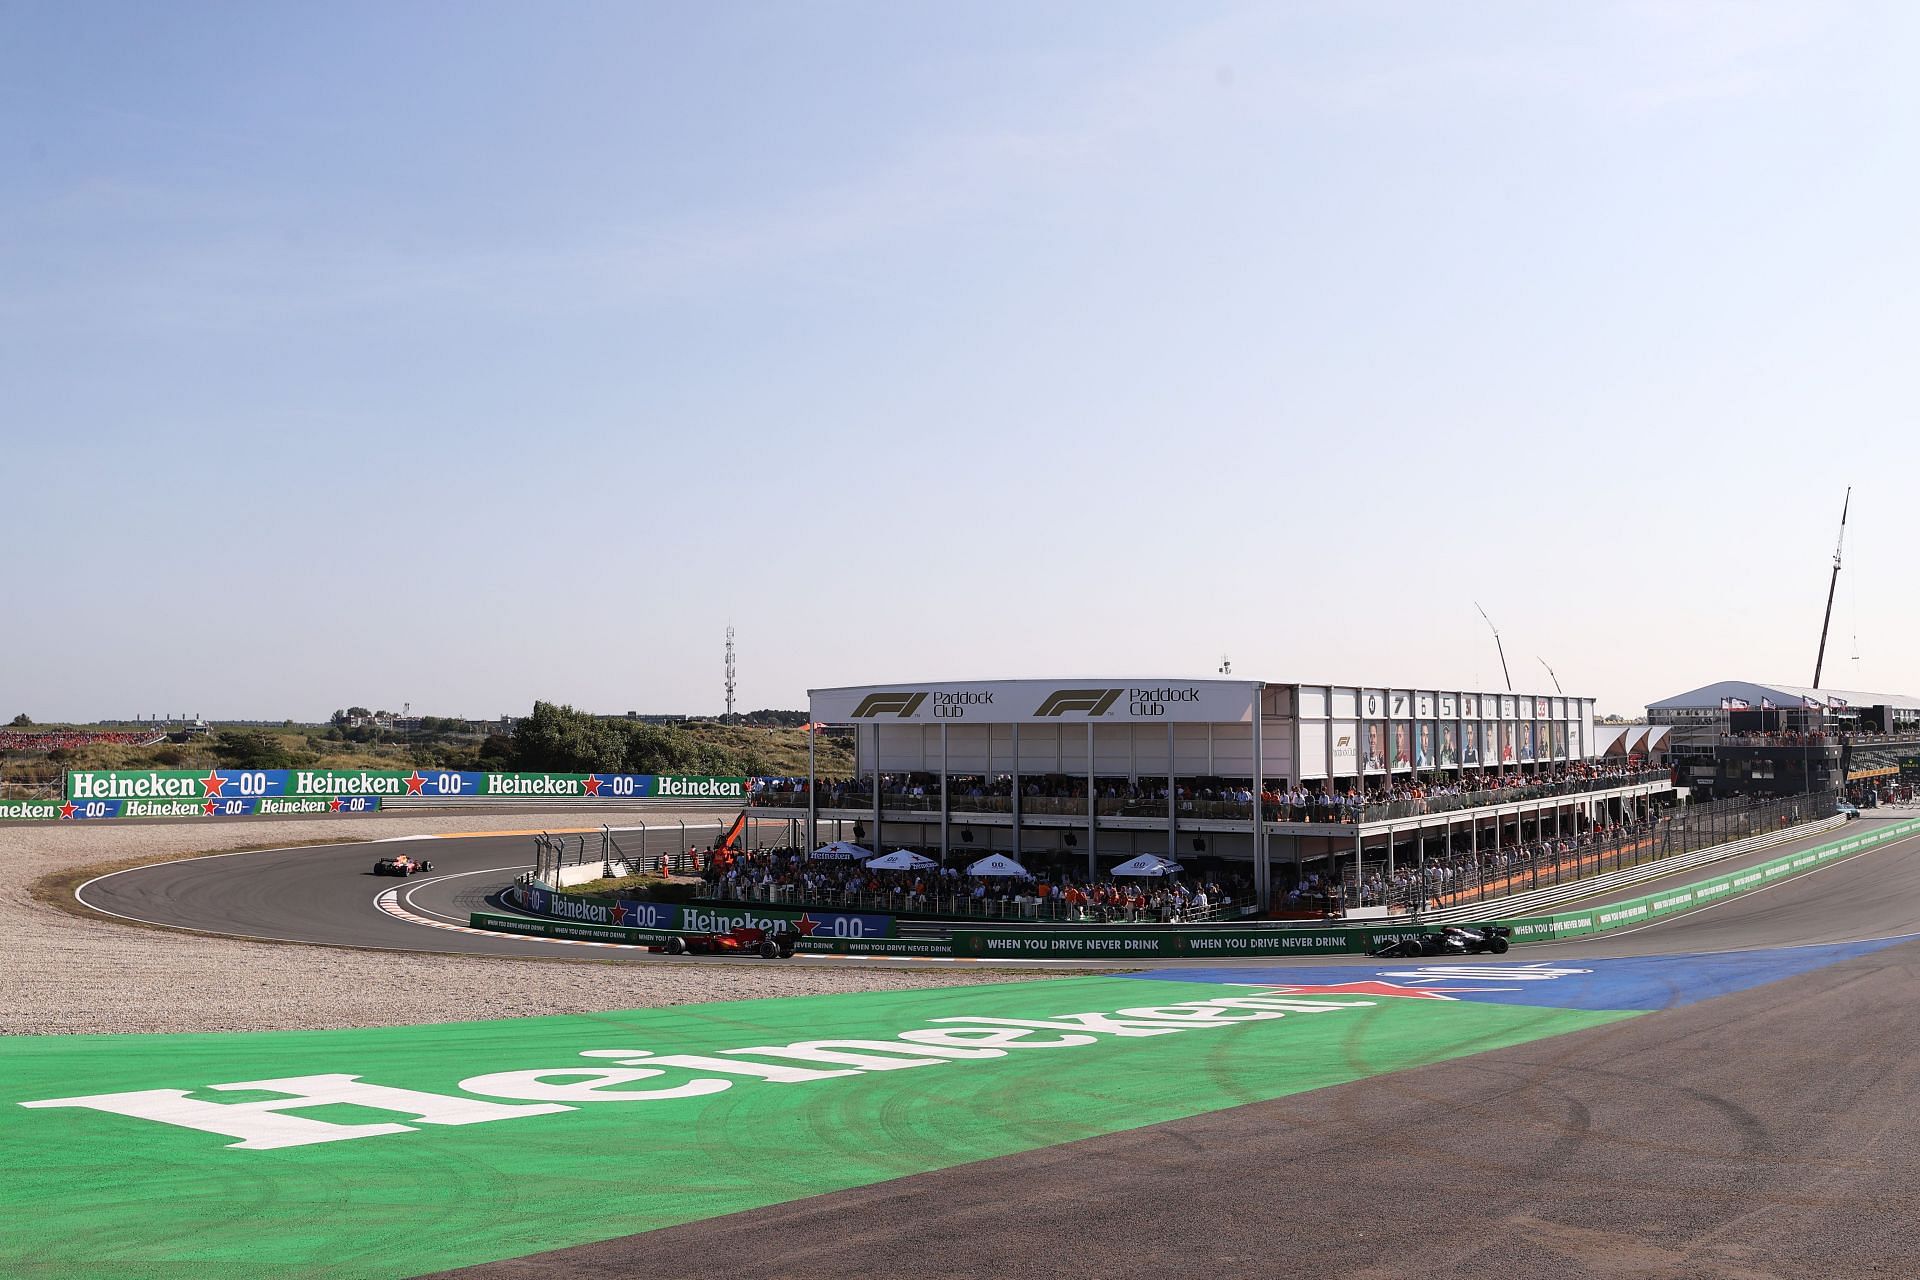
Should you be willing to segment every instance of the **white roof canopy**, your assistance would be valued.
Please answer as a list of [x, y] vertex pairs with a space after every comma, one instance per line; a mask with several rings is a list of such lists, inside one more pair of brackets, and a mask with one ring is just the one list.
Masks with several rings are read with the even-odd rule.
[[882, 870], [911, 870], [935, 867], [939, 865], [936, 860], [916, 852], [904, 849], [900, 849], [891, 853], [870, 859], [865, 864], [868, 868]]
[[835, 841], [813, 851], [810, 855], [811, 860], [864, 860], [873, 856], [870, 850], [844, 841]]
[[1115, 876], [1159, 877], [1177, 874], [1182, 868], [1180, 864], [1157, 854], [1145, 854], [1116, 866], [1110, 873]]
[[994, 854], [975, 862], [968, 867], [968, 874], [977, 877], [1013, 877], [1032, 878], [1030, 872], [1019, 863], [1004, 855]]

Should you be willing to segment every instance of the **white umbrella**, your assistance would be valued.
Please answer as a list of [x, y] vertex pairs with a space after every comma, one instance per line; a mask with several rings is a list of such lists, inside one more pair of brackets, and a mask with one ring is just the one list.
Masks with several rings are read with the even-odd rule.
[[889, 870], [910, 870], [934, 867], [939, 865], [936, 860], [906, 849], [900, 849], [892, 853], [871, 859], [866, 864], [867, 868]]
[[1169, 860], [1160, 855], [1146, 854], [1121, 864], [1113, 869], [1110, 874], [1117, 876], [1159, 877], [1176, 874], [1182, 869], [1181, 864]]
[[1030, 873], [1020, 864], [1007, 856], [995, 854], [979, 860], [968, 867], [968, 875], [980, 877], [1013, 877], [1032, 878]]
[[809, 857], [815, 860], [863, 860], [871, 856], [871, 851], [845, 841], [835, 841], [812, 852]]

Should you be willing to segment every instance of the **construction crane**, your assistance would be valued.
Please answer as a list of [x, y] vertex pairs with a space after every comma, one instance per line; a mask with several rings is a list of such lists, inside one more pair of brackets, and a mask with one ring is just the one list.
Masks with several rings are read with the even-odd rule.
[[1843, 504], [1843, 511], [1830, 580], [1829, 593], [1824, 616], [1812, 687], [1817, 690], [1820, 685], [1824, 662], [1824, 657], [1838, 576], [1841, 571], [1845, 529], [1850, 504], [1851, 486], [1848, 486]]
[[1547, 663], [1543, 657], [1537, 658], [1548, 671], [1553, 681], [1557, 693], [1564, 693], [1556, 674], [1550, 664]]
[[1476, 601], [1475, 608], [1480, 612], [1493, 634], [1496, 644], [1496, 649], [1499, 654], [1503, 672], [1509, 692], [1513, 689], [1511, 678], [1504, 655], [1504, 650], [1498, 631], [1485, 611]]

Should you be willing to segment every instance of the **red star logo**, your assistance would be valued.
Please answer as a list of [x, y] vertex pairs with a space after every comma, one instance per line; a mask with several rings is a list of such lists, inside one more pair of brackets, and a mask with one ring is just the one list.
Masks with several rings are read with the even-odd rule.
[[1457, 997], [1433, 990], [1409, 987], [1377, 980], [1364, 980], [1344, 983], [1317, 985], [1285, 984], [1268, 988], [1269, 993], [1277, 995], [1340, 995], [1397, 997], [1457, 1001]]
[[221, 806], [213, 799], [208, 799], [203, 806], [204, 813], [209, 816], [216, 815], [220, 810]]
[[63, 804], [59, 811], [61, 819], [72, 819], [78, 808], [70, 802]]
[[342, 802], [337, 796], [330, 801], [329, 807], [331, 811], [338, 812], [342, 807]]
[[795, 929], [802, 937], [811, 937], [822, 922], [813, 921], [808, 914], [803, 913], [795, 923]]
[[610, 910], [609, 914], [612, 925], [622, 925], [629, 912], [624, 906], [616, 903]]
[[582, 784], [587, 796], [597, 796], [603, 783], [597, 775], [587, 775]]
[[215, 771], [211, 770], [205, 778], [199, 780], [203, 788], [205, 797], [223, 797], [223, 789], [227, 781]]
[[408, 790], [407, 795], [422, 795], [422, 788], [426, 780], [416, 770], [405, 780]]

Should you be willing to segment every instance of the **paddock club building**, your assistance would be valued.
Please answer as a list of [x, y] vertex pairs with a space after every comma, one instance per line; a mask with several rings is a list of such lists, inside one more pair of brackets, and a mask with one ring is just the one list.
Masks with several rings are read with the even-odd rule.
[[[1598, 762], [1623, 736], [1595, 726], [1593, 699], [1575, 696], [1357, 685], [1280, 684], [1230, 679], [1075, 679], [892, 684], [809, 690], [810, 721], [827, 729], [850, 727], [857, 742], [854, 779], [819, 782], [810, 744], [808, 778], [764, 785], [751, 799], [755, 818], [784, 820], [809, 849], [845, 837], [881, 853], [905, 845], [947, 858], [998, 852], [1055, 862], [1084, 857], [1089, 877], [1142, 852], [1250, 864], [1260, 900], [1270, 901], [1276, 862], [1298, 878], [1417, 857], [1445, 846], [1486, 850], [1636, 814], [1673, 791], [1669, 773], [1649, 766], [1627, 777], [1546, 782], [1569, 765]], [[1380, 792], [1415, 780], [1464, 792], [1346, 807], [1291, 804], [1288, 792]], [[1250, 794], [1270, 795], [1259, 822]], [[1638, 767], [1647, 761], [1621, 755], [1608, 763]], [[1540, 784], [1513, 785], [1532, 774]]]

